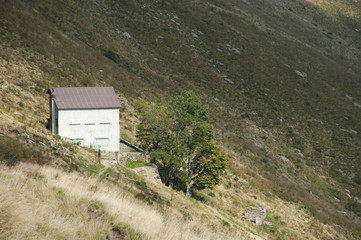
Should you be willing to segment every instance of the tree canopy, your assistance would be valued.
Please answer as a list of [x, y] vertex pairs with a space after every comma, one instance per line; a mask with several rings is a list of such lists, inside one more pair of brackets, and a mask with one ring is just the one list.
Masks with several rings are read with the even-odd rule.
[[175, 97], [170, 106], [165, 104], [157, 103], [149, 104], [142, 100], [137, 100], [135, 105], [141, 121], [137, 127], [137, 138], [141, 147], [150, 152], [152, 161], [157, 165], [163, 182], [167, 185], [186, 192], [187, 197], [192, 195], [192, 188], [198, 189], [213, 188], [219, 181], [219, 177], [225, 170], [227, 166], [227, 157], [222, 153], [214, 141], [214, 131], [213, 127], [209, 122], [209, 106], [203, 105], [199, 97], [192, 91], [184, 91], [183, 93]]

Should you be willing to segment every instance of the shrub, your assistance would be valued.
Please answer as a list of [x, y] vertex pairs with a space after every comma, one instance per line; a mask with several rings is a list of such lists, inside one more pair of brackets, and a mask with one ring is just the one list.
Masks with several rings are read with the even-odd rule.
[[94, 212], [98, 211], [99, 212], [104, 213], [105, 211], [105, 207], [104, 203], [101, 202], [96, 200], [92, 200], [89, 205], [89, 209], [93, 211]]
[[116, 53], [111, 50], [103, 50], [103, 55], [114, 62], [118, 64], [120, 63], [120, 56]]

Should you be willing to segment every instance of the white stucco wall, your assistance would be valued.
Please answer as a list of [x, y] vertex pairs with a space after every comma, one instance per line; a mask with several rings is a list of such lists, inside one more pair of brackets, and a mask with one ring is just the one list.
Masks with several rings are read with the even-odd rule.
[[60, 109], [58, 111], [58, 134], [63, 137], [74, 142], [81, 142], [82, 145], [95, 148], [96, 150], [100, 146], [101, 150], [110, 151], [119, 151], [119, 109], [66, 109], [68, 110]]

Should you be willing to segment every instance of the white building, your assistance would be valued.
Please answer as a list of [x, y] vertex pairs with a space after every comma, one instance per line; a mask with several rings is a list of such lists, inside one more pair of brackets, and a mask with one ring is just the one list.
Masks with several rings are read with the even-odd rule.
[[50, 99], [50, 120], [52, 133], [59, 135], [67, 140], [89, 147], [106, 151], [119, 151], [119, 109], [121, 106], [117, 97], [112, 87], [67, 87], [65, 88], [53, 88], [49, 89]]

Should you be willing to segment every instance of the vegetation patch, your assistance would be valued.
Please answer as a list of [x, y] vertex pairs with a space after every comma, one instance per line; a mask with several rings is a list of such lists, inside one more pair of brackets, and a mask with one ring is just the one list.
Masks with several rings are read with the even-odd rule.
[[126, 163], [126, 167], [130, 169], [138, 168], [141, 167], [152, 166], [152, 163], [148, 163], [141, 161], [127, 161]]
[[112, 61], [118, 64], [120, 63], [120, 56], [118, 54], [111, 50], [103, 50], [103, 55]]
[[226, 156], [215, 143], [214, 138], [214, 127], [209, 123], [210, 115], [209, 105], [202, 105], [201, 99], [191, 90], [183, 92], [174, 98], [171, 106], [166, 104], [159, 103], [155, 104], [149, 104], [142, 100], [136, 101], [136, 108], [140, 116], [140, 122], [137, 127], [137, 137], [141, 144], [140, 146], [151, 153], [151, 159], [158, 167], [162, 179], [165, 184], [178, 190], [185, 190], [187, 196], [192, 197], [192, 190], [197, 189], [199, 190], [207, 188], [213, 189], [220, 181], [220, 177], [225, 171], [229, 160]]
[[119, 239], [132, 240], [145, 240], [149, 239], [142, 233], [130, 227], [130, 225], [126, 223], [118, 223], [113, 226], [112, 231], [116, 232], [119, 237], [121, 236], [124, 237]]

